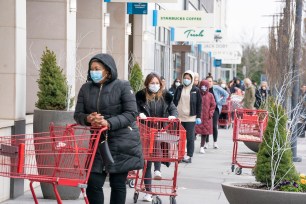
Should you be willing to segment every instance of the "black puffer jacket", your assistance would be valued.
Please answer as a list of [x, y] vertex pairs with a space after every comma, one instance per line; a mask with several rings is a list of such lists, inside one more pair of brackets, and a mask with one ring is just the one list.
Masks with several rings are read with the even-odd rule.
[[[77, 123], [83, 125], [90, 125], [86, 120], [88, 115], [93, 112], [99, 112], [109, 122], [110, 126], [108, 141], [111, 153], [115, 162], [111, 165], [106, 166], [105, 170], [111, 173], [120, 173], [143, 168], [144, 161], [143, 160], [139, 131], [136, 123], [137, 107], [135, 97], [128, 81], [125, 81], [117, 79], [117, 69], [113, 58], [107, 54], [99, 54], [90, 59], [89, 67], [93, 59], [97, 59], [109, 69], [111, 73], [111, 78], [102, 85], [94, 83], [88, 75], [88, 82], [83, 85], [79, 92], [74, 117]], [[92, 172], [102, 172], [104, 165], [100, 155], [97, 152], [92, 169]]]
[[[166, 118], [171, 115], [177, 117], [178, 115], [177, 109], [173, 102], [172, 103], [173, 97], [169, 92], [165, 91], [164, 93], [163, 91], [163, 97], [160, 99], [164, 101], [161, 103], [162, 107], [156, 107], [163, 110], [161, 116], [158, 117], [161, 117]], [[144, 89], [142, 90], [141, 90], [136, 93], [136, 97], [137, 105], [139, 113], [143, 113], [147, 116], [150, 117], [150, 108], [146, 100], [146, 96], [145, 89]]]

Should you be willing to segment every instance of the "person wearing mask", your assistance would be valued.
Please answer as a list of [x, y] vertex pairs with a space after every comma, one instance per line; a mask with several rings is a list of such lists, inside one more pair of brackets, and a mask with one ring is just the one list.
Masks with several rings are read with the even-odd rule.
[[242, 85], [240, 79], [236, 78], [234, 78], [234, 82], [230, 88], [230, 92], [233, 93], [235, 93], [235, 89], [236, 87], [242, 90], [243, 92], [245, 89], [244, 85]]
[[199, 87], [199, 74], [196, 72], [194, 72], [194, 85], [198, 87]]
[[169, 91], [172, 96], [174, 96], [175, 90], [176, 92], [177, 87], [181, 85], [181, 80], [178, 78], [176, 78], [171, 86], [171, 89], [170, 87]]
[[266, 81], [262, 81], [261, 84], [260, 88], [256, 90], [255, 96], [256, 100], [255, 101], [255, 105], [254, 105], [256, 109], [259, 109], [261, 105], [265, 103], [267, 99], [270, 94], [270, 90], [268, 88], [267, 83]]
[[245, 92], [244, 96], [242, 100], [243, 106], [243, 108], [248, 109], [254, 109], [254, 105], [256, 100], [255, 93], [255, 88], [252, 84], [251, 80], [249, 78], [245, 78], [244, 80], [244, 84], [246, 88], [245, 87]]
[[230, 90], [227, 86], [227, 84], [225, 80], [221, 80], [221, 84], [220, 82], [221, 89], [222, 88], [230, 94]]
[[[213, 141], [214, 139], [213, 147], [214, 149], [218, 149], [219, 147], [217, 143], [218, 135], [218, 122], [219, 116], [221, 112], [222, 108], [223, 105], [226, 104], [226, 101], [229, 95], [224, 89], [217, 85], [213, 85], [213, 78], [210, 76], [209, 76], [205, 78], [209, 83], [209, 92], [213, 94], [216, 103], [216, 107], [214, 111], [213, 118]], [[209, 137], [206, 137], [206, 143], [204, 147], [206, 150], [208, 147]]]
[[178, 87], [175, 93], [173, 101], [177, 107], [178, 113], [178, 117], [186, 131], [187, 143], [187, 154], [182, 161], [186, 163], [192, 163], [192, 158], [194, 151], [194, 142], [195, 128], [195, 124], [201, 124], [201, 118], [202, 98], [199, 90], [194, 84], [194, 74], [190, 69], [183, 74], [182, 78], [183, 84]]
[[[173, 96], [168, 92], [162, 89], [162, 82], [158, 74], [154, 73], [147, 74], [144, 84], [145, 88], [141, 90], [136, 93], [136, 98], [138, 110], [140, 118], [153, 117], [159, 117], [171, 119], [175, 119], [178, 114], [176, 106], [173, 103]], [[151, 191], [152, 175], [151, 170], [152, 162], [148, 160], [146, 172], [144, 178], [145, 178], [144, 182], [146, 186], [146, 191]], [[161, 170], [161, 162], [154, 162], [154, 179], [162, 179]], [[151, 202], [152, 200], [152, 195], [146, 194], [143, 199], [144, 201]]]
[[75, 121], [80, 125], [98, 127], [107, 126], [109, 130], [107, 131], [109, 148], [115, 163], [107, 163], [103, 161], [99, 149], [95, 156], [91, 172], [89, 176], [86, 192], [88, 199], [91, 204], [104, 204], [104, 199], [103, 188], [107, 174], [109, 174], [109, 180], [111, 188], [110, 204], [125, 204], [126, 198], [126, 179], [129, 171], [143, 168], [144, 163], [139, 131], [135, 121], [138, 114], [136, 100], [129, 82], [117, 79], [117, 68], [114, 60], [112, 56], [108, 54], [96, 54], [89, 62], [89, 67], [88, 71], [87, 82], [83, 84], [78, 94], [77, 102], [74, 114]]
[[196, 133], [201, 135], [201, 140], [200, 153], [204, 154], [205, 152], [204, 147], [206, 139], [210, 134], [213, 134], [212, 120], [216, 105], [214, 97], [209, 91], [209, 82], [206, 80], [202, 80], [200, 84], [201, 93], [202, 97], [202, 105], [201, 120], [202, 124], [196, 125], [195, 129]]
[[166, 81], [164, 77], [162, 76], [160, 77], [162, 84], [161, 88], [162, 86], [162, 90], [165, 90], [166, 88]]

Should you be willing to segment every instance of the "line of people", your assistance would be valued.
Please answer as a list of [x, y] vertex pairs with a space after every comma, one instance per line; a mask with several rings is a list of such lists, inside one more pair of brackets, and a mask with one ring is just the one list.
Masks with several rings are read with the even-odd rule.
[[[112, 56], [107, 54], [97, 54], [89, 61], [89, 65], [87, 81], [80, 89], [75, 110], [74, 117], [78, 124], [96, 127], [106, 126], [110, 129], [107, 131], [109, 147], [115, 163], [109, 164], [104, 163], [99, 152], [95, 155], [94, 163], [89, 178], [86, 192], [90, 203], [104, 204], [103, 185], [108, 174], [110, 179], [111, 193], [110, 204], [124, 204], [126, 197], [126, 179], [129, 171], [133, 170], [142, 169], [144, 165], [139, 131], [135, 121], [138, 115], [143, 118], [148, 117], [160, 117], [172, 119], [178, 118], [186, 131], [187, 145], [187, 153], [182, 161], [187, 163], [191, 163], [195, 147], [195, 134], [201, 134], [201, 144], [200, 153], [205, 153], [209, 136], [211, 133], [213, 136], [213, 147], [218, 150], [218, 121], [222, 107], [226, 102], [232, 87], [230, 87], [230, 91], [224, 86], [214, 85], [213, 77], [210, 75], [199, 82], [199, 75], [189, 70], [183, 73], [182, 78], [176, 78], [168, 93], [162, 79], [157, 73], [150, 73], [146, 78], [144, 84], [144, 89], [134, 94], [129, 82], [118, 79], [116, 64]], [[152, 162], [148, 162], [146, 178], [145, 182], [147, 191], [150, 191], [150, 178], [152, 178]], [[246, 79], [244, 80], [245, 90], [245, 96], [250, 95], [254, 96], [254, 91], [250, 82]], [[154, 178], [158, 179], [162, 178], [160, 162], [154, 162]], [[143, 200], [151, 202], [153, 197], [147, 193]], [[240, 86], [236, 80], [234, 89], [238, 90]], [[245, 103], [254, 103], [244, 98]]]

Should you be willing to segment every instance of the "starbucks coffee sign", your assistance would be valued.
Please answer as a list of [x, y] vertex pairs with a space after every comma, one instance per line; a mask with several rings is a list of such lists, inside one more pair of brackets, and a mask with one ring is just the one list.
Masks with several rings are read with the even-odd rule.
[[207, 13], [204, 11], [182, 11], [160, 10], [154, 10], [153, 13], [153, 26], [175, 27], [196, 27], [209, 28], [213, 28], [214, 26], [214, 17], [212, 13]]
[[175, 28], [171, 29], [171, 36], [174, 37], [170, 40], [175, 41], [187, 41], [206, 42], [213, 42], [214, 40], [214, 29], [212, 28]]

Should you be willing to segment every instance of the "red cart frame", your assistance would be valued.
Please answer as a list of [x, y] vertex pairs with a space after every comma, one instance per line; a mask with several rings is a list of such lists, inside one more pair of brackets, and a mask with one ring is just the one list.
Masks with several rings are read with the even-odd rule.
[[[224, 126], [227, 130], [232, 124], [232, 102], [229, 97], [226, 101], [226, 104], [222, 106], [222, 109], [220, 115], [219, 114], [218, 125], [219, 127]], [[221, 117], [225, 116], [225, 118], [223, 118]]]
[[[140, 192], [148, 193], [153, 195], [153, 199], [152, 203], [157, 204], [161, 204], [161, 201], [158, 195], [170, 196], [170, 203], [176, 203], [175, 197], [177, 196], [176, 190], [177, 188], [177, 182], [178, 164], [183, 158], [185, 153], [186, 137], [186, 132], [178, 119], [170, 120], [166, 118], [161, 118], [149, 117], [145, 119], [138, 118], [138, 123], [142, 145], [143, 156], [145, 160], [144, 169], [142, 170], [142, 174], [140, 177], [140, 171], [137, 171], [135, 182], [134, 204], [136, 203]], [[158, 180], [157, 184], [152, 183], [152, 185], [145, 185], [143, 181], [149, 178], [144, 178], [148, 161], [167, 162], [174, 162], [174, 172], [172, 178], [163, 178]], [[146, 187], [152, 190], [147, 192]]]
[[33, 186], [33, 182], [38, 182], [49, 183], [53, 185], [54, 192], [58, 203], [62, 203], [60, 196], [57, 190], [57, 185], [79, 187], [84, 195], [85, 203], [89, 203], [84, 190], [87, 186], [87, 183], [99, 142], [100, 138], [102, 132], [108, 128], [94, 129], [73, 124], [62, 127], [50, 125], [50, 131], [31, 134], [23, 134], [7, 136], [0, 136], [0, 176], [14, 178], [29, 179], [31, 192], [35, 203], [37, 204], [38, 202]]
[[[232, 160], [232, 172], [235, 172], [239, 176], [242, 172], [242, 168], [254, 168], [256, 161], [256, 153], [238, 153], [238, 146], [239, 142], [249, 142], [260, 143], [262, 142], [263, 134], [266, 128], [268, 119], [268, 111], [264, 110], [239, 109], [236, 109], [234, 115], [233, 139], [233, 143], [234, 143], [233, 147]], [[239, 166], [235, 170], [235, 165]]]

